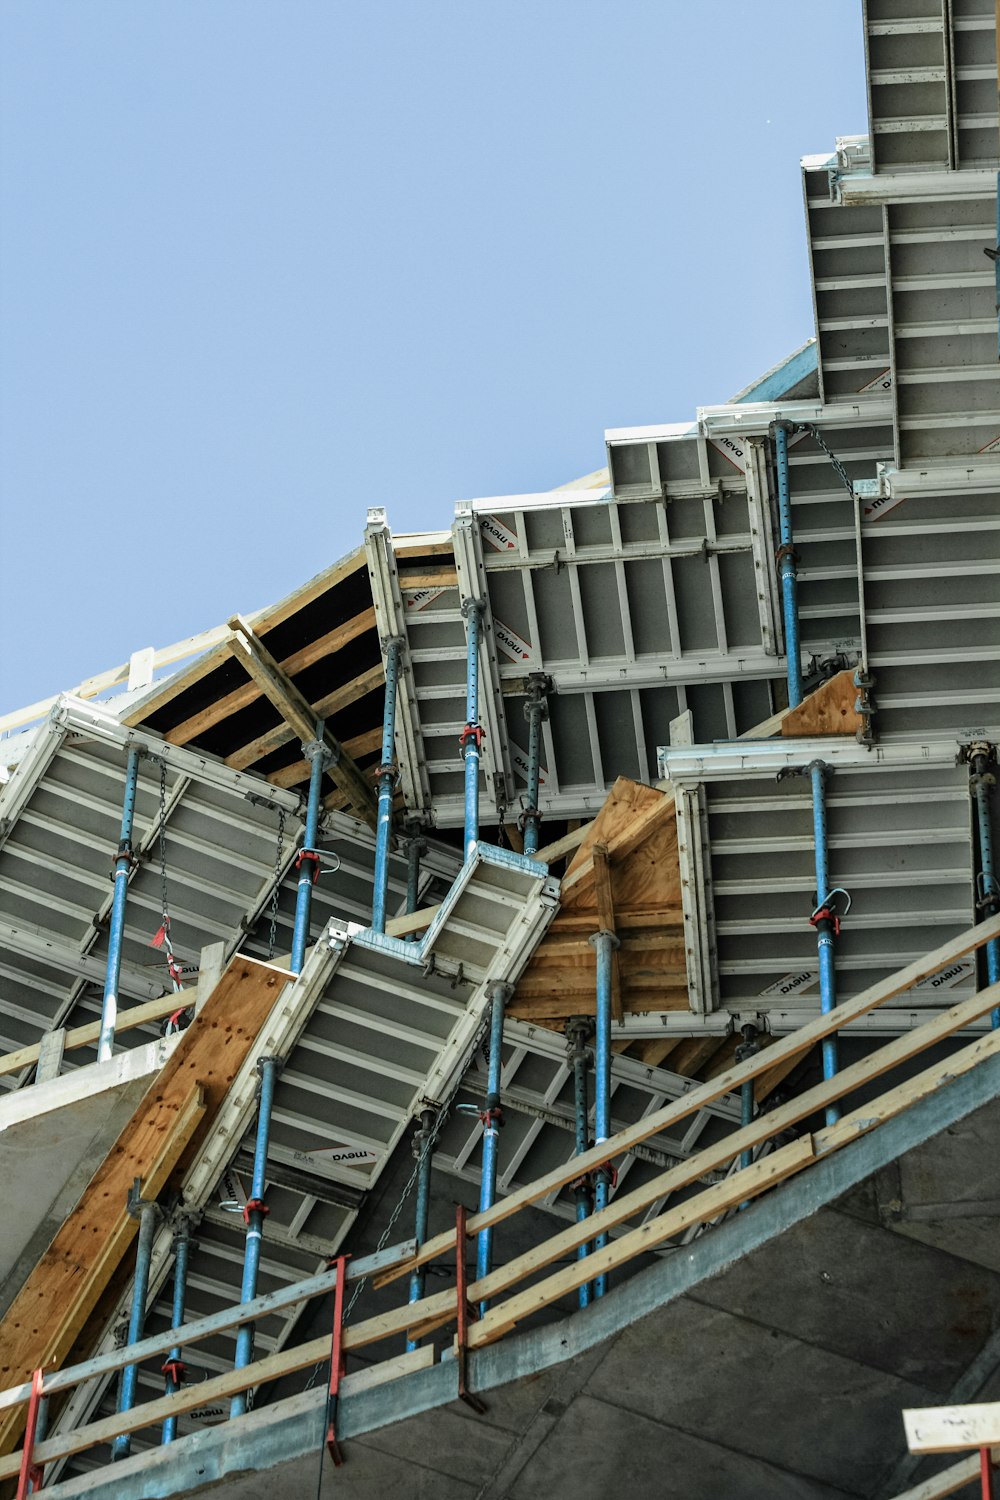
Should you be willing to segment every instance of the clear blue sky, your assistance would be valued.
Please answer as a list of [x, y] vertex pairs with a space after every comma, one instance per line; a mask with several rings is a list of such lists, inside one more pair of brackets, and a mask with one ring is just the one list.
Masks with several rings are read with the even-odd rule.
[[0, 12], [0, 496], [3, 553], [0, 712], [72, 685], [146, 645], [161, 646], [276, 599], [360, 542], [368, 505], [385, 505], [395, 531], [447, 526], [458, 498], [550, 488], [602, 465], [605, 427], [688, 418], [696, 406], [725, 399], [812, 334], [798, 158], [866, 128], [860, 4], [855, 0], [493, 0], [368, 0], [1, 0]]

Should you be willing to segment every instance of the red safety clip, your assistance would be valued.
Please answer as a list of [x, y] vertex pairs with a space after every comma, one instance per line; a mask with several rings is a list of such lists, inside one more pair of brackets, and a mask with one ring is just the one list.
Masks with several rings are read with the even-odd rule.
[[319, 853], [313, 850], [303, 849], [297, 857], [294, 868], [298, 871], [304, 863], [312, 863], [311, 883], [315, 884], [319, 878], [321, 861]]
[[168, 1359], [161, 1365], [161, 1373], [171, 1381], [175, 1388], [180, 1388], [184, 1381], [187, 1367], [184, 1361], [180, 1359]]
[[810, 924], [817, 928], [821, 921], [827, 921], [832, 924], [834, 937], [839, 937], [841, 930], [841, 918], [829, 905], [823, 905], [816, 909], [809, 918]]
[[269, 1208], [263, 1200], [259, 1199], [249, 1199], [243, 1208], [242, 1212], [245, 1224], [249, 1227], [250, 1215], [252, 1211], [257, 1211], [264, 1217], [269, 1216]]
[[477, 725], [467, 724], [460, 734], [459, 739], [460, 749], [464, 752], [469, 742], [474, 742], [477, 752], [481, 750], [484, 737], [484, 732], [481, 726]]

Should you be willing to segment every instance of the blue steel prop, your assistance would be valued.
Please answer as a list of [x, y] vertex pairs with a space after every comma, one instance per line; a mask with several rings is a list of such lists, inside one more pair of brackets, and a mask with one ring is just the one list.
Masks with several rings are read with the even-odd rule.
[[[129, 1346], [142, 1340], [153, 1246], [160, 1211], [156, 1203], [142, 1201], [140, 1197], [141, 1181], [136, 1178], [128, 1200], [128, 1213], [139, 1220], [139, 1229], [132, 1301], [127, 1338]], [[119, 1415], [129, 1411], [134, 1407], [138, 1378], [138, 1364], [130, 1364], [123, 1369], [117, 1407]], [[114, 1439], [112, 1446], [112, 1461], [118, 1461], [129, 1456], [131, 1441], [130, 1434], [121, 1434]]]
[[[589, 1017], [573, 1017], [566, 1022], [566, 1032], [569, 1043], [568, 1051], [573, 1075], [575, 1122], [575, 1148], [577, 1156], [585, 1153], [589, 1145], [589, 1109], [587, 1072], [591, 1057], [588, 1044], [594, 1025]], [[579, 1224], [589, 1217], [591, 1212], [591, 1185], [589, 1177], [582, 1177], [574, 1185], [576, 1220]], [[591, 1283], [583, 1283], [578, 1290], [578, 1305], [582, 1308], [590, 1304], [592, 1293]], [[587, 1259], [591, 1247], [585, 1243], [577, 1248], [576, 1260]]]
[[[413, 1147], [417, 1160], [415, 1219], [415, 1241], [418, 1250], [427, 1238], [428, 1231], [433, 1147], [435, 1134], [436, 1113], [433, 1109], [425, 1109], [421, 1115], [421, 1124], [414, 1136]], [[418, 1301], [425, 1295], [425, 1267], [419, 1267], [410, 1274], [408, 1302], [412, 1303]], [[407, 1338], [406, 1347], [409, 1353], [418, 1347], [418, 1341]]]
[[479, 766], [483, 732], [478, 722], [479, 674], [479, 636], [484, 603], [477, 599], [469, 599], [462, 606], [467, 623], [467, 707], [466, 724], [460, 736], [460, 748], [464, 764], [464, 859], [469, 860], [475, 852], [478, 840], [479, 820]]
[[780, 542], [777, 555], [780, 570], [787, 669], [788, 699], [790, 707], [798, 706], [802, 700], [801, 659], [797, 594], [796, 561], [793, 544], [788, 455], [789, 424], [779, 422], [774, 425]]
[[378, 794], [374, 877], [372, 928], [378, 932], [385, 932], [387, 889], [393, 794], [397, 777], [397, 769], [394, 756], [396, 705], [401, 639], [392, 637], [386, 644], [385, 675], [385, 695], [381, 760], [377, 776]]
[[121, 827], [113, 877], [114, 887], [109, 927], [109, 939], [98, 1051], [98, 1062], [108, 1061], [112, 1056], [114, 1044], [129, 874], [133, 865], [132, 835], [137, 788], [140, 751], [132, 746], [128, 755]]
[[[620, 943], [615, 934], [602, 930], [591, 936], [589, 940], [596, 950], [596, 1013], [594, 1057], [595, 1065], [595, 1146], [608, 1140], [611, 1133], [611, 1021], [612, 999], [612, 955]], [[596, 1214], [608, 1205], [612, 1183], [610, 1164], [605, 1164], [596, 1170], [593, 1207]], [[608, 1278], [603, 1273], [593, 1282], [593, 1297], [600, 1298], [607, 1292]], [[608, 1244], [607, 1232], [595, 1237], [594, 1246], [595, 1253]]]
[[539, 828], [541, 817], [539, 802], [541, 751], [541, 726], [548, 716], [546, 693], [551, 684], [551, 679], [545, 673], [530, 673], [528, 680], [528, 697], [524, 705], [524, 713], [529, 725], [528, 765], [526, 798], [527, 804], [522, 815], [522, 821], [524, 833], [523, 849], [524, 855], [534, 855], [539, 847]]
[[[484, 1126], [479, 1211], [484, 1212], [495, 1203], [499, 1142], [499, 1130], [504, 1122], [500, 1096], [502, 1069], [502, 1051], [505, 1008], [512, 990], [504, 981], [493, 981], [490, 986], [490, 1021], [487, 1093], [481, 1117]], [[493, 1229], [489, 1226], [479, 1232], [477, 1239], [477, 1279], [487, 1276], [491, 1268]], [[480, 1311], [486, 1312], [488, 1304], [483, 1302]]]
[[[811, 780], [817, 905], [809, 920], [816, 930], [821, 1008], [822, 1015], [830, 1013], [837, 1005], [834, 943], [840, 932], [841, 919], [850, 909], [850, 897], [840, 888], [831, 889], [829, 881], [825, 783], [829, 768], [823, 761], [814, 761], [805, 769]], [[822, 1068], [824, 1080], [833, 1078], [838, 1070], [838, 1041], [835, 1033], [822, 1041]], [[839, 1105], [833, 1104], [826, 1109], [827, 1125], [834, 1125], [840, 1118]], [[838, 911], [836, 898], [844, 897], [844, 911]]]
[[[275, 1057], [258, 1058], [257, 1067], [260, 1078], [258, 1114], [251, 1193], [243, 1212], [246, 1225], [245, 1254], [240, 1302], [250, 1302], [256, 1295], [264, 1222], [268, 1209], [263, 1201], [272, 1110], [277, 1076], [281, 1067], [281, 1060]], [[240, 1327], [237, 1338], [234, 1369], [245, 1368], [253, 1360], [254, 1326], [251, 1322]], [[240, 1392], [230, 1400], [230, 1419], [244, 1414], [248, 1408], [247, 1392]]]
[[[976, 806], [980, 871], [977, 883], [976, 904], [982, 921], [1000, 911], [1000, 891], [994, 859], [992, 830], [991, 793], [996, 781], [995, 749], [987, 744], [979, 743], [969, 747], [970, 783]], [[1000, 981], [1000, 940], [994, 939], [985, 945], [988, 983], [992, 984]], [[1000, 1029], [1000, 1007], [991, 1012], [992, 1029]]]
[[318, 839], [322, 781], [325, 770], [334, 761], [334, 755], [323, 739], [323, 722], [318, 721], [316, 739], [302, 745], [303, 754], [310, 763], [310, 777], [303, 847], [296, 860], [298, 879], [290, 967], [293, 974], [301, 971], [309, 938], [312, 890], [320, 870], [320, 856], [316, 846]]
[[[186, 1217], [181, 1215], [174, 1238], [174, 1266], [172, 1312], [172, 1327], [179, 1328], [184, 1322], [188, 1266], [191, 1243], [190, 1225]], [[162, 1372], [165, 1378], [165, 1395], [172, 1395], [178, 1392], [183, 1382], [185, 1371], [181, 1344], [172, 1346], [162, 1367]], [[177, 1417], [172, 1416], [165, 1419], [162, 1429], [161, 1442], [165, 1445], [175, 1440], [177, 1433]]]

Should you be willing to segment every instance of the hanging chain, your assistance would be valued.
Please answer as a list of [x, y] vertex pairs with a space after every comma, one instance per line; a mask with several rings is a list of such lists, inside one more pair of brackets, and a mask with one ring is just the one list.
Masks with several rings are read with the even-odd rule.
[[843, 463], [832, 451], [814, 424], [794, 424], [797, 429], [810, 435], [827, 457], [851, 498], [855, 500], [854, 486]]
[[279, 807], [278, 829], [273, 886], [270, 905], [270, 919], [267, 956], [269, 961], [273, 958], [276, 939], [277, 918], [283, 859], [283, 843], [285, 827], [285, 809]]

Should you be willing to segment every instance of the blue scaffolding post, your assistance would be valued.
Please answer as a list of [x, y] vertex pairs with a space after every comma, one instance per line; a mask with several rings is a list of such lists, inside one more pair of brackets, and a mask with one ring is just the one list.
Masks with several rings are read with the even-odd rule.
[[[414, 1232], [417, 1249], [426, 1241], [428, 1234], [433, 1148], [435, 1136], [436, 1110], [427, 1107], [421, 1113], [420, 1124], [413, 1138], [413, 1150], [417, 1161], [416, 1178], [416, 1195]], [[422, 1265], [410, 1274], [408, 1301], [414, 1303], [424, 1298], [426, 1270]], [[411, 1352], [418, 1347], [418, 1341], [408, 1338], [406, 1344], [407, 1351]]]
[[464, 764], [464, 856], [467, 862], [473, 857], [478, 841], [479, 817], [479, 768], [483, 731], [478, 721], [479, 675], [479, 637], [484, 606], [483, 600], [469, 598], [461, 607], [467, 626], [467, 706], [466, 723], [458, 741]]
[[781, 582], [789, 707], [798, 706], [802, 700], [801, 655], [797, 598], [796, 554], [793, 543], [788, 454], [788, 437], [792, 424], [777, 421], [773, 427], [778, 496], [778, 507], [780, 543], [776, 556], [779, 567]]
[[[614, 933], [602, 929], [588, 939], [596, 950], [596, 1015], [594, 1057], [595, 1067], [595, 1146], [605, 1143], [611, 1135], [611, 1034], [613, 954], [620, 941]], [[596, 1169], [594, 1192], [594, 1214], [598, 1213], [608, 1205], [615, 1175], [608, 1162]], [[593, 1282], [594, 1299], [603, 1297], [608, 1287], [607, 1274], [601, 1274]], [[608, 1243], [608, 1234], [604, 1231], [594, 1239], [595, 1254]]]
[[382, 934], [385, 930], [389, 853], [392, 819], [393, 795], [397, 779], [397, 769], [394, 752], [396, 703], [399, 667], [402, 639], [395, 637], [385, 643], [385, 693], [381, 760], [377, 775], [378, 792], [372, 924], [373, 930]]
[[[186, 1215], [182, 1214], [177, 1223], [173, 1245], [175, 1259], [174, 1264], [172, 1311], [172, 1328], [179, 1328], [184, 1321], [189, 1257], [192, 1244], [190, 1223]], [[177, 1344], [171, 1347], [161, 1371], [165, 1378], [165, 1395], [177, 1394], [183, 1383], [186, 1369], [181, 1345]], [[163, 1422], [161, 1441], [164, 1446], [173, 1441], [177, 1434], [177, 1416], [170, 1416]]]
[[[822, 1015], [827, 1015], [835, 1009], [837, 1002], [834, 944], [841, 931], [841, 922], [850, 909], [851, 899], [841, 887], [831, 888], [828, 865], [828, 841], [826, 811], [826, 778], [831, 768], [818, 759], [804, 769], [811, 780], [817, 904], [809, 919], [816, 932], [821, 1008]], [[834, 1078], [839, 1068], [837, 1035], [833, 1034], [822, 1040], [822, 1071], [825, 1081]], [[826, 1110], [827, 1124], [835, 1124], [840, 1118], [839, 1106], [832, 1104]]]
[[[503, 981], [494, 981], [489, 985], [490, 1017], [487, 1092], [480, 1118], [483, 1124], [483, 1139], [479, 1212], [484, 1212], [495, 1203], [499, 1145], [499, 1131], [503, 1123], [501, 1095], [503, 1033], [506, 1005], [513, 988]], [[476, 1274], [479, 1280], [491, 1270], [493, 1229], [489, 1226], [480, 1231], [477, 1238], [477, 1253]], [[485, 1311], [488, 1305], [483, 1301], [480, 1310]]]
[[[268, 1208], [263, 1200], [266, 1183], [266, 1172], [271, 1118], [277, 1077], [282, 1061], [276, 1057], [261, 1057], [257, 1063], [259, 1078], [258, 1115], [251, 1194], [243, 1210], [246, 1227], [244, 1267], [241, 1290], [241, 1303], [247, 1303], [255, 1299], [261, 1258], [263, 1227]], [[241, 1370], [252, 1362], [254, 1345], [254, 1324], [241, 1325], [238, 1331], [234, 1367]], [[230, 1400], [230, 1418], [244, 1414], [248, 1408], [247, 1392], [240, 1392]]]
[[[577, 1156], [583, 1154], [589, 1149], [589, 1108], [587, 1075], [591, 1054], [588, 1044], [593, 1033], [593, 1021], [584, 1015], [569, 1018], [565, 1027], [568, 1044], [568, 1056], [573, 1075], [575, 1131], [575, 1148]], [[584, 1175], [573, 1184], [577, 1222], [581, 1223], [589, 1217], [592, 1210], [592, 1183], [589, 1175]], [[590, 1304], [592, 1293], [591, 1283], [582, 1283], [578, 1290], [578, 1305], [582, 1308]], [[585, 1243], [577, 1247], [576, 1260], [584, 1260], [590, 1255], [590, 1245]]]
[[[976, 884], [976, 908], [980, 920], [986, 920], [1000, 911], [1000, 891], [994, 858], [991, 801], [997, 773], [996, 747], [984, 742], [975, 742], [968, 747], [967, 756], [970, 768], [970, 787], [975, 804], [979, 855], [979, 871]], [[988, 984], [1000, 983], [1000, 940], [994, 939], [985, 945]], [[992, 1029], [1000, 1029], [1000, 1007], [991, 1012]]]
[[[138, 1220], [139, 1228], [132, 1301], [127, 1338], [129, 1346], [142, 1340], [153, 1247], [160, 1212], [158, 1204], [141, 1200], [141, 1180], [137, 1177], [130, 1192], [127, 1205], [129, 1214]], [[138, 1364], [131, 1364], [123, 1368], [117, 1407], [118, 1414], [124, 1414], [134, 1407], [138, 1377]], [[130, 1450], [130, 1434], [125, 1433], [116, 1437], [112, 1444], [112, 1460], [117, 1461], [128, 1457]]]
[[312, 890], [320, 872], [320, 856], [317, 848], [323, 774], [334, 759], [334, 753], [323, 739], [323, 722], [318, 721], [316, 739], [302, 744], [302, 751], [310, 766], [310, 776], [303, 846], [295, 862], [298, 878], [290, 968], [292, 973], [300, 973], [303, 964], [309, 937]]
[[120, 835], [113, 875], [113, 900], [110, 916], [108, 949], [97, 1060], [102, 1063], [112, 1057], [115, 1037], [127, 894], [130, 874], [135, 863], [132, 840], [140, 751], [132, 746], [128, 756]]

